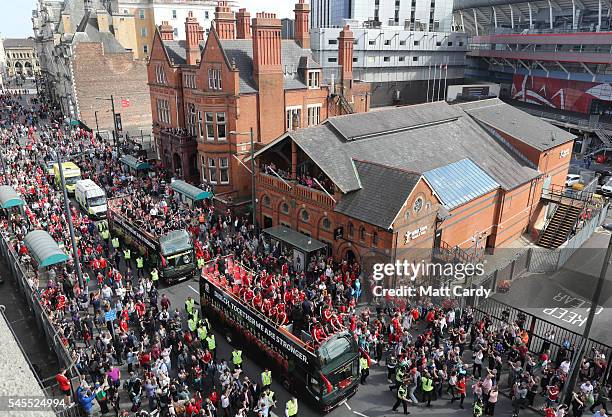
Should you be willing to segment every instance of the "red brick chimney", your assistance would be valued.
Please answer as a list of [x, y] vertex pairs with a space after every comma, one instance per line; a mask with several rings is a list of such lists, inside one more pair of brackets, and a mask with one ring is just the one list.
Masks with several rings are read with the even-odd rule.
[[234, 14], [228, 5], [227, 0], [219, 0], [217, 5], [215, 9], [215, 26], [219, 39], [235, 39], [235, 28], [236, 24]]
[[197, 21], [197, 19], [193, 16], [193, 12], [189, 11], [185, 22], [186, 44], [186, 61], [187, 65], [195, 65], [199, 61], [201, 56], [201, 52], [199, 47], [200, 31], [200, 26]]
[[310, 49], [309, 19], [310, 9], [310, 5], [303, 0], [298, 0], [298, 2], [295, 6], [295, 39], [298, 44], [304, 49]]
[[251, 39], [250, 14], [245, 8], [241, 8], [236, 15], [237, 27], [236, 26], [237, 34], [237, 39]]
[[281, 62], [281, 21], [272, 13], [258, 13], [252, 22], [253, 62], [253, 74], [258, 86], [259, 96], [259, 132], [261, 141], [268, 142], [280, 136], [284, 131], [284, 102], [282, 98], [284, 94], [284, 79]]
[[166, 41], [170, 41], [174, 40], [174, 28], [170, 25], [169, 25], [168, 21], [162, 21], [162, 23], [159, 27], [159, 29], [161, 40]]
[[338, 40], [338, 63], [341, 68], [341, 78], [342, 94], [347, 95], [349, 90], [352, 88], [353, 74], [353, 57], [354, 35], [347, 24], [340, 33]]

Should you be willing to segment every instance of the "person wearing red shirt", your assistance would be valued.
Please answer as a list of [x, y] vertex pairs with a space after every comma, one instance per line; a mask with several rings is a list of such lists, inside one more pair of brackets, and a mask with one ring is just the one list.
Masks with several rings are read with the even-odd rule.
[[66, 398], [66, 405], [71, 404], [71, 385], [70, 381], [66, 376], [66, 369], [62, 368], [55, 378], [58, 384], [61, 391]]
[[[463, 403], [465, 399], [466, 395], [466, 386], [465, 377], [461, 375], [457, 381], [456, 386], [457, 393], [459, 396], [459, 407], [463, 409], [464, 408]], [[456, 399], [454, 396], [451, 400], [452, 404]]]

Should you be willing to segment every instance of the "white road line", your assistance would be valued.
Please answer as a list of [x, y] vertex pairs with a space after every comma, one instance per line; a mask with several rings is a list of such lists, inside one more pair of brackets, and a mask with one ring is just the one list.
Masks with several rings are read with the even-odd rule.
[[190, 285], [188, 285], [189, 288], [196, 293], [199, 294], [199, 291], [198, 291]]
[[348, 409], [348, 410], [352, 410], [350, 406], [348, 404], [346, 400], [344, 400], [343, 403]]
[[353, 413], [362, 417], [368, 417], [368, 416], [362, 413], [355, 411], [353, 411]]

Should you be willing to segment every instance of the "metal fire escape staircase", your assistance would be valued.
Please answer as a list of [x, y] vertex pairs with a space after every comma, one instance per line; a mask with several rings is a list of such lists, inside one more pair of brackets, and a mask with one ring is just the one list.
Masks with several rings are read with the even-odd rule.
[[568, 240], [575, 226], [578, 221], [583, 210], [583, 206], [576, 206], [562, 203], [558, 203], [557, 207], [552, 217], [540, 235], [538, 241], [538, 245], [547, 248], [552, 249], [557, 248]]

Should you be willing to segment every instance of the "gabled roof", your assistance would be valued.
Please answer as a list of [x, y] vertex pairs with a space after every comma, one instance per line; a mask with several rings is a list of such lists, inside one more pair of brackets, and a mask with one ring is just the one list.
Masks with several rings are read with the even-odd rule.
[[574, 140], [576, 136], [568, 132], [542, 120], [538, 117], [529, 114], [496, 98], [478, 101], [458, 104], [456, 105], [460, 107], [468, 114], [479, 122], [484, 123], [525, 143], [535, 149], [540, 151], [544, 151], [560, 145], [567, 142]]
[[82, 42], [99, 42], [103, 44], [104, 53], [119, 53], [126, 52], [126, 50], [119, 42], [111, 32], [102, 32], [99, 30], [97, 17], [95, 11], [88, 11], [83, 14], [82, 19], [77, 27], [71, 42], [75, 44]]
[[289, 136], [312, 159], [339, 188], [344, 194], [361, 189], [358, 173], [353, 167], [353, 160], [365, 160], [392, 168], [422, 173], [468, 158], [478, 162], [481, 168], [505, 189], [512, 189], [536, 177], [538, 173], [525, 161], [514, 154], [512, 150], [492, 136], [459, 108], [451, 106], [443, 102], [439, 102], [329, 118], [321, 125], [288, 133], [259, 151], [257, 156]]
[[420, 178], [420, 174], [364, 161], [355, 160], [354, 164], [362, 186], [359, 190], [347, 194], [339, 201], [334, 210], [348, 216], [388, 230]]
[[34, 46], [34, 40], [31, 38], [7, 38], [3, 40], [4, 49], [5, 48], [33, 48]]

